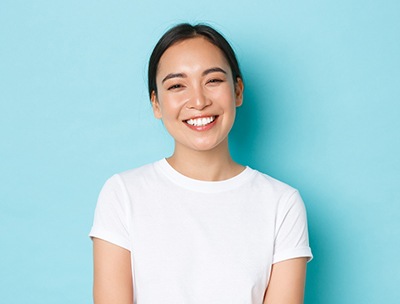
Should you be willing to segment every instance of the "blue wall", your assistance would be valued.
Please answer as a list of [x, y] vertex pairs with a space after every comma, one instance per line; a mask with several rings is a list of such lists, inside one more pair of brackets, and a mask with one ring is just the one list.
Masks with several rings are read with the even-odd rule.
[[146, 92], [146, 63], [152, 48], [161, 34], [172, 24], [183, 21], [207, 21], [225, 33], [236, 49], [245, 77], [246, 86], [245, 101], [231, 136], [231, 147], [237, 160], [263, 171], [300, 189], [308, 209], [311, 243], [315, 257], [308, 267], [306, 304], [397, 303], [400, 296], [400, 157], [400, 2], [395, 0], [379, 1], [336, 0], [326, 1], [234, 1], [89, 1], [27, 1], [3, 0], [0, 6], [0, 259], [0, 293], [3, 303], [89, 303], [91, 299], [92, 270], [91, 245], [88, 234], [98, 193], [105, 179], [114, 173], [156, 160], [171, 153], [172, 143], [162, 125], [153, 118]]

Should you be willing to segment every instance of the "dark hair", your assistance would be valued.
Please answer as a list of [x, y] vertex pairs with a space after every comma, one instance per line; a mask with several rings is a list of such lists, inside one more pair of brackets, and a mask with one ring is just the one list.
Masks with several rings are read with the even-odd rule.
[[148, 73], [148, 87], [150, 98], [153, 91], [157, 94], [156, 76], [159, 62], [162, 55], [169, 47], [178, 42], [197, 37], [203, 37], [222, 51], [231, 69], [234, 82], [236, 83], [238, 78], [242, 79], [242, 76], [236, 56], [232, 48], [226, 39], [218, 32], [210, 26], [203, 24], [192, 25], [187, 23], [183, 23], [175, 26], [168, 30], [160, 39], [154, 48], [149, 60]]

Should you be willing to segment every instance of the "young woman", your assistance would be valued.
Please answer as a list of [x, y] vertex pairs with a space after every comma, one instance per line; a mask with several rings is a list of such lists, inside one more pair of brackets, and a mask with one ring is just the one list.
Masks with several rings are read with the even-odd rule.
[[149, 93], [155, 117], [161, 120], [175, 141], [175, 149], [171, 156], [151, 164], [115, 175], [107, 181], [100, 194], [91, 233], [94, 246], [94, 300], [96, 304], [133, 304], [181, 303], [222, 304], [303, 303], [306, 263], [312, 256], [308, 241], [306, 215], [303, 202], [295, 189], [264, 174], [235, 162], [231, 157], [228, 145], [228, 135], [235, 120], [236, 108], [242, 105], [244, 85], [236, 57], [229, 43], [214, 29], [205, 25], [180, 24], [167, 31], [156, 45], [150, 58], [148, 76]]

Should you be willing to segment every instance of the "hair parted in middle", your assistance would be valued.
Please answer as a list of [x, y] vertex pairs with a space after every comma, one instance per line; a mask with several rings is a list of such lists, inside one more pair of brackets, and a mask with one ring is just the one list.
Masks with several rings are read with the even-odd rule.
[[154, 48], [149, 60], [148, 71], [148, 90], [150, 98], [153, 92], [157, 95], [157, 89], [156, 78], [159, 61], [166, 50], [173, 45], [181, 41], [198, 37], [203, 37], [221, 50], [229, 65], [232, 72], [233, 79], [236, 84], [238, 78], [243, 79], [235, 53], [227, 40], [217, 31], [209, 25], [203, 24], [192, 25], [188, 23], [181, 23], [168, 30], [159, 40]]

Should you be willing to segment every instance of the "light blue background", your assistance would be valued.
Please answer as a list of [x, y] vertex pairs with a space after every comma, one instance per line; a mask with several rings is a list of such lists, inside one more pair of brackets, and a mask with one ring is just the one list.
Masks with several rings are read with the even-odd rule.
[[309, 264], [306, 293], [306, 304], [398, 303], [400, 296], [400, 135], [400, 2], [396, 0], [256, 1], [102, 1], [3, 0], [0, 5], [0, 191], [0, 295], [2, 303], [90, 303], [92, 278], [91, 242], [88, 237], [97, 196], [103, 183], [111, 174], [156, 160], [171, 153], [172, 142], [160, 123], [153, 118], [146, 91], [146, 64], [152, 48], [162, 33], [173, 23], [205, 21], [222, 31], [232, 43], [240, 60], [246, 83], [245, 103], [241, 109], [231, 137], [232, 151], [237, 160], [263, 171], [300, 189], [308, 210], [311, 243], [315, 259]]

